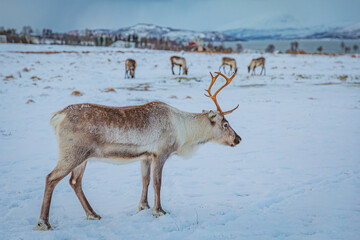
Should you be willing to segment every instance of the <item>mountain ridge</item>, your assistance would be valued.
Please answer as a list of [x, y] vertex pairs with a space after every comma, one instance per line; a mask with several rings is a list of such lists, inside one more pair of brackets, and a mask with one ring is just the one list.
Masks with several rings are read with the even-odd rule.
[[101, 34], [120, 35], [125, 38], [129, 35], [137, 34], [139, 38], [143, 37], [150, 38], [161, 38], [168, 39], [180, 42], [188, 42], [193, 40], [198, 37], [202, 38], [205, 42], [214, 41], [231, 41], [254, 40], [263, 40], [267, 39], [280, 40], [303, 39], [319, 39], [326, 38], [349, 39], [360, 39], [360, 23], [355, 24], [343, 27], [330, 27], [322, 26], [306, 27], [266, 28], [262, 29], [252, 28], [240, 28], [221, 31], [200, 31], [179, 29], [144, 23], [140, 23], [132, 26], [120, 28], [116, 30], [105, 29], [79, 30], [69, 31], [68, 34], [73, 35], [85, 35], [86, 31], [96, 35]]

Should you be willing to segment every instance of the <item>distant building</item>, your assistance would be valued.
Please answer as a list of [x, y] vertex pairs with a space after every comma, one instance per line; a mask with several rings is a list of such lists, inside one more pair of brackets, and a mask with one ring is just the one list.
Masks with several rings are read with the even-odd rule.
[[95, 42], [92, 40], [81, 40], [80, 43], [80, 45], [85, 46], [95, 46]]
[[47, 38], [48, 38], [52, 37], [52, 33], [53, 34], [51, 29], [43, 29], [42, 33], [42, 37]]
[[204, 42], [202, 38], [198, 37], [196, 38], [192, 41], [188, 42], [188, 46], [193, 50], [191, 51], [196, 51], [200, 52], [204, 51]]
[[29, 26], [24, 26], [21, 33], [24, 35], [28, 36], [32, 34], [33, 32], [32, 28]]
[[135, 43], [133, 42], [128, 42], [120, 40], [117, 41], [110, 45], [112, 47], [127, 48], [135, 48]]
[[194, 41], [196, 44], [198, 48], [197, 51], [200, 52], [204, 51], [204, 42], [202, 38], [198, 37], [194, 39]]
[[7, 36], [5, 35], [0, 35], [0, 43], [7, 43]]

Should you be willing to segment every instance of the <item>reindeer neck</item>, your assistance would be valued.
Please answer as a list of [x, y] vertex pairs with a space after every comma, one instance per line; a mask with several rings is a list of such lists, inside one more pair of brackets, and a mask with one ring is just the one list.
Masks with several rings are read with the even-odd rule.
[[184, 113], [186, 114], [182, 114], [181, 120], [182, 124], [181, 123], [182, 128], [181, 131], [182, 131], [181, 135], [183, 135], [183, 143], [186, 144], [195, 144], [204, 143], [210, 141], [211, 137], [211, 125], [208, 118], [206, 114], [198, 113]]

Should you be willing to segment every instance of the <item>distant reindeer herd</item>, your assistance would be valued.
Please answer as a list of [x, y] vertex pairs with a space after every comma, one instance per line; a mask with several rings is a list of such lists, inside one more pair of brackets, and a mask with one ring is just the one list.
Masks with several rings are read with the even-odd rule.
[[[177, 56], [171, 56], [170, 58], [172, 74], [175, 75], [174, 68], [174, 66], [179, 66], [179, 76], [181, 73], [181, 69], [183, 69], [182, 74], [187, 76], [189, 67], [187, 66], [185, 58]], [[263, 57], [259, 57], [261, 58], [252, 59], [248, 67], [248, 72], [249, 74], [251, 70], [251, 75], [255, 75], [255, 68], [260, 66], [261, 70], [260, 75], [264, 74], [265, 76], [265, 58]], [[222, 61], [222, 62], [219, 68], [219, 71], [221, 71], [221, 67], [224, 73], [226, 73], [226, 71], [225, 67], [229, 65], [230, 69], [229, 73], [237, 73], [238, 69], [236, 64], [236, 60], [234, 58], [224, 57], [223, 56]], [[126, 59], [125, 64], [125, 78], [135, 78], [136, 61], [133, 59]]]

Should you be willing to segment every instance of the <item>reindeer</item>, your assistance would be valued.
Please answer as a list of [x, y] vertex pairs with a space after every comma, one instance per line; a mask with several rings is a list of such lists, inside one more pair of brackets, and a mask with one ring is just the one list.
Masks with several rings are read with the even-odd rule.
[[188, 73], [188, 69], [187, 67], [185, 58], [176, 56], [172, 56], [171, 58], [170, 56], [170, 59], [172, 67], [172, 73], [174, 76], [174, 65], [178, 65], [179, 67], [179, 76], [181, 72], [181, 66], [183, 69], [183, 74], [187, 75]]
[[260, 74], [261, 75], [264, 70], [264, 75], [266, 75], [265, 72], [265, 58], [263, 57], [259, 57], [261, 58], [253, 59], [252, 59], [248, 67], [248, 72], [250, 73], [251, 69], [252, 71], [251, 75], [255, 75], [255, 68], [259, 66], [263, 67], [262, 68]]
[[237, 70], [236, 61], [234, 58], [223, 57], [222, 59], [222, 63], [220, 67], [219, 68], [219, 72], [222, 66], [223, 68], [224, 73], [226, 73], [225, 71], [225, 67], [226, 65], [230, 66], [230, 72], [231, 72], [233, 68], [236, 75]]
[[[127, 59], [125, 62], [125, 78], [131, 78], [129, 77], [133, 78], [135, 77], [136, 61], [132, 59]], [[130, 77], [129, 75], [130, 72]]]
[[[112, 107], [93, 104], [77, 104], [71, 105], [55, 113], [50, 120], [56, 134], [59, 150], [59, 156], [57, 164], [51, 173], [46, 176], [44, 196], [39, 219], [36, 226], [40, 230], [48, 230], [52, 228], [49, 222], [49, 211], [53, 191], [58, 182], [71, 172], [69, 182], [84, 209], [88, 219], [97, 220], [102, 219], [92, 208], [86, 198], [82, 189], [82, 178], [88, 161], [95, 160], [103, 160], [115, 163], [127, 163], [135, 161], [141, 161], [141, 169], [143, 189], [138, 207], [139, 211], [150, 208], [148, 201], [148, 188], [150, 181], [150, 173], [152, 165], [153, 184], [155, 196], [153, 215], [159, 216], [167, 213], [161, 208], [160, 193], [162, 178], [162, 172], [165, 161], [173, 154], [188, 157], [196, 150], [198, 146], [210, 141], [233, 147], [240, 143], [241, 137], [231, 128], [229, 123], [224, 116], [234, 111], [238, 106], [231, 110], [223, 112], [218, 104], [216, 97], [219, 92], [231, 82], [235, 74], [230, 79], [218, 72], [215, 77], [211, 74], [212, 80], [206, 96], [212, 98], [218, 110], [204, 111], [200, 113], [190, 113], [179, 110], [162, 102], [151, 102], [144, 105], [121, 107]], [[211, 89], [220, 74], [226, 79], [226, 83], [213, 94], [211, 94]]]

